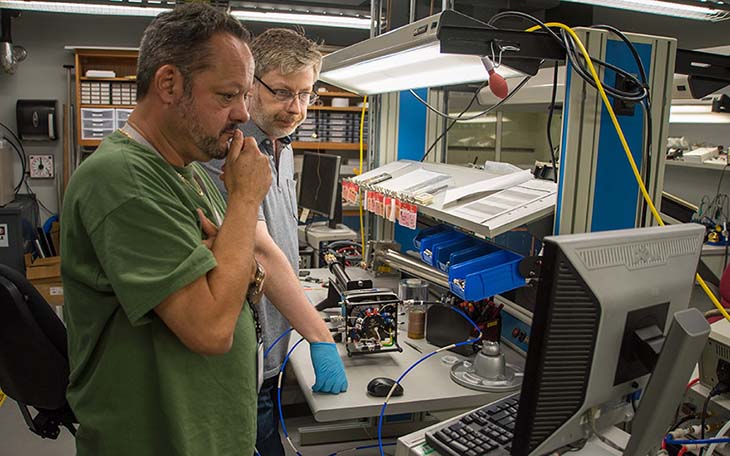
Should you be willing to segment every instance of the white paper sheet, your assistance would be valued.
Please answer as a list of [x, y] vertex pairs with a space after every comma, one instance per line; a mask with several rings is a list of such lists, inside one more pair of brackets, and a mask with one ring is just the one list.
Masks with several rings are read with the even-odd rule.
[[540, 189], [532, 188], [526, 184], [522, 184], [495, 193], [460, 207], [449, 210], [449, 213], [481, 224], [487, 224], [488, 221], [544, 197], [545, 197], [555, 192], [551, 189]]
[[351, 180], [354, 182], [359, 183], [363, 181], [377, 176], [386, 173], [392, 173], [404, 168], [412, 164], [412, 163], [396, 161], [389, 163], [370, 171], [365, 172], [358, 176], [353, 177]]
[[414, 189], [429, 185], [442, 180], [446, 180], [451, 177], [447, 175], [422, 169], [417, 169], [398, 177], [385, 181], [374, 186], [376, 189], [396, 193], [410, 191]]
[[524, 170], [518, 172], [481, 181], [471, 184], [447, 190], [444, 199], [443, 205], [445, 206], [453, 204], [466, 197], [474, 197], [502, 190], [525, 183], [533, 178], [532, 174], [530, 170]]

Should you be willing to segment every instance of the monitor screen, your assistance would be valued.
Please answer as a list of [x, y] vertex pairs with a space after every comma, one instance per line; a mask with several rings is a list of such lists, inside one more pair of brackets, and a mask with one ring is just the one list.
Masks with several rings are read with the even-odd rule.
[[[631, 417], [630, 395], [644, 387], [653, 368], [652, 361], [635, 337], [638, 330], [651, 327], [666, 334], [675, 313], [688, 307], [704, 234], [704, 227], [694, 224], [679, 225], [549, 237], [545, 238], [544, 254], [523, 383], [514, 431], [515, 437], [511, 451], [513, 455], [545, 454], [582, 440], [589, 435], [587, 413], [598, 415], [599, 428], [605, 428]], [[664, 435], [657, 435], [657, 443]]]
[[298, 203], [300, 207], [308, 209], [317, 214], [322, 215], [331, 220], [335, 218], [338, 191], [341, 157], [336, 155], [313, 153], [304, 153], [303, 158], [302, 171], [300, 177]]

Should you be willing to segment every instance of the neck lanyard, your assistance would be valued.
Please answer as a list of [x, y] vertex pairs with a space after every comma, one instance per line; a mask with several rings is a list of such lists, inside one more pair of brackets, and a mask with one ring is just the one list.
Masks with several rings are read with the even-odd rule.
[[[194, 184], [186, 178], [181, 173], [176, 170], [175, 171], [179, 178], [196, 191], [198, 195], [205, 199], [213, 213], [219, 228], [222, 225], [223, 219], [215, 204], [213, 202], [206, 186], [193, 168], [192, 172]], [[128, 122], [124, 127], [120, 128], [120, 132], [132, 140], [161, 155], [139, 132]], [[257, 340], [262, 342], [262, 330], [259, 319], [258, 313], [253, 303], [249, 302], [249, 306], [253, 316]]]
[[[192, 182], [177, 170], [175, 172], [182, 182], [191, 187], [200, 197], [205, 199], [206, 203], [213, 214], [218, 227], [222, 226], [223, 218], [213, 201], [203, 180], [198, 175], [194, 169], [192, 169]], [[128, 122], [119, 131], [132, 140], [140, 144], [162, 156], [152, 144], [147, 141], [136, 128]]]

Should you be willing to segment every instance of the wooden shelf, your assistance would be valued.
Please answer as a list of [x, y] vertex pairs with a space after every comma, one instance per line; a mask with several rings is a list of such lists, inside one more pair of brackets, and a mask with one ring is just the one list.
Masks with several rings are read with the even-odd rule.
[[103, 140], [85, 139], [79, 139], [78, 141], [79, 145], [89, 147], [95, 147], [99, 145], [102, 141]]
[[99, 104], [80, 104], [80, 108], [93, 108], [91, 109], [98, 108], [100, 109], [105, 108], [113, 108], [128, 109], [132, 109], [136, 107], [136, 105], [121, 105]]
[[124, 77], [113, 77], [115, 78], [107, 77], [80, 77], [79, 80], [82, 81], [96, 81], [100, 82], [115, 81], [125, 82], [136, 83], [136, 76], [132, 78]]
[[[308, 110], [313, 111], [319, 110], [328, 111], [335, 111], [356, 112], [361, 112], [363, 108], [359, 107], [341, 107], [323, 106], [319, 106], [315, 105], [308, 107]], [[367, 111], [367, 108], [364, 109]]]
[[362, 96], [348, 92], [346, 92], [326, 91], [328, 92], [317, 92], [318, 97], [333, 97], [354, 98], [363, 98], [363, 96]]
[[[323, 142], [309, 142], [295, 141], [291, 143], [293, 149], [325, 150], [359, 150], [359, 143], [345, 143]], [[364, 150], [367, 150], [367, 144], [364, 144]]]

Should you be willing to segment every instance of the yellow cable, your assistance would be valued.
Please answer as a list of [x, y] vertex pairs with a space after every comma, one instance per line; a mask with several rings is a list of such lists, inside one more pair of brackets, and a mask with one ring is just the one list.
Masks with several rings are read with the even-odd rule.
[[0, 390], [0, 406], [1, 408], [7, 396]]
[[[364, 137], [364, 125], [365, 115], [367, 108], [367, 96], [364, 96], [360, 122], [359, 135], [359, 174], [360, 176], [363, 172]], [[361, 239], [361, 245], [363, 256], [365, 252], [365, 237], [364, 232], [363, 211], [362, 194], [359, 203], [359, 216]], [[364, 257], [362, 261], [366, 261]]]
[[[582, 53], [600, 94], [603, 102], [608, 112], [617, 133], [642, 194], [654, 217], [660, 226], [665, 225], [644, 185], [630, 149], [625, 137], [595, 68], [589, 55], [583, 44], [575, 32], [565, 24], [554, 22], [544, 24], [549, 27], [557, 27], [562, 29], [569, 33]], [[709, 289], [701, 276], [697, 272], [696, 279], [702, 288], [715, 306], [726, 319], [730, 322], [730, 316], [723, 306]], [[543, 28], [540, 26], [535, 26], [527, 29], [528, 33]]]

